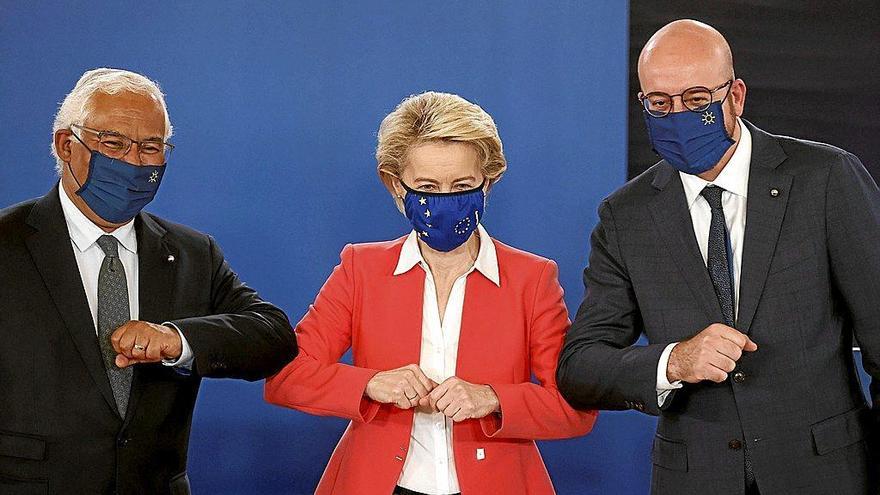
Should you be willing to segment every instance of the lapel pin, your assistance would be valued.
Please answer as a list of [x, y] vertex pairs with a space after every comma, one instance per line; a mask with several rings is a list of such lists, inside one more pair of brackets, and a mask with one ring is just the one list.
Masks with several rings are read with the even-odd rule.
[[769, 192], [772, 197], [776, 197], [779, 196], [779, 190], [775, 188], [771, 188]]
[[175, 261], [175, 256], [171, 254], [169, 254], [167, 258], [167, 262], [172, 263]]

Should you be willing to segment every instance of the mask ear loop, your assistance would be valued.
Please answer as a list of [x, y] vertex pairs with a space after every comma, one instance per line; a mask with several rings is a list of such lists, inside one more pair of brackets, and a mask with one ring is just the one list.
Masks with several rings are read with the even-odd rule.
[[[402, 194], [397, 193], [397, 189], [395, 187], [395, 194], [396, 198], [402, 202], [404, 200], [404, 196], [400, 195]], [[392, 175], [393, 179], [398, 181], [398, 182], [404, 189], [405, 191], [405, 186], [403, 186], [403, 182], [402, 181], [399, 177], [395, 176]]]
[[[729, 84], [725, 95], [720, 102], [721, 107], [721, 111], [724, 112], [724, 104], [732, 92], [732, 87], [735, 80], [731, 79]], [[732, 134], [727, 130], [726, 126], [722, 121], [722, 126], [726, 135], [727, 135], [728, 139], [732, 140]]]
[[731, 79], [729, 85], [728, 83], [727, 91], [724, 97], [720, 102], [723, 108], [723, 105], [732, 92], [732, 88], [733, 84], [736, 81], [733, 79]]
[[[73, 171], [69, 161], [64, 161], [69, 170], [71, 175], [78, 186], [78, 191], [81, 191], [84, 185], [80, 183], [76, 177], [75, 173]], [[71, 133], [86, 149], [90, 151], [91, 154], [95, 152], [90, 148], [74, 133], [72, 129], [70, 129]]]

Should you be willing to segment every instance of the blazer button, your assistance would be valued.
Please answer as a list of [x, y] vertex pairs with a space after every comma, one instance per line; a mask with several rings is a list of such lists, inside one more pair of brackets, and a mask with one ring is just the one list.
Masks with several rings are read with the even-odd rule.
[[728, 447], [733, 450], [737, 450], [741, 449], [742, 445], [741, 441], [737, 439], [733, 439], [728, 443]]
[[120, 447], [124, 447], [130, 442], [130, 438], [126, 437], [118, 439], [118, 444]]
[[744, 372], [742, 371], [735, 371], [733, 375], [733, 379], [735, 383], [743, 383], [745, 380], [746, 376]]

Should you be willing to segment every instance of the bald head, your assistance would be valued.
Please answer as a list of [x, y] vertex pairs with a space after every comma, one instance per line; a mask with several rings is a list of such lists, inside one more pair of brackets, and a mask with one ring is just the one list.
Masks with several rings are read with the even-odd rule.
[[[732, 55], [729, 45], [723, 36], [711, 26], [694, 20], [678, 20], [668, 24], [656, 32], [642, 49], [638, 62], [638, 72], [641, 89], [640, 99], [644, 105], [653, 105], [652, 101], [666, 101], [672, 104], [662, 110], [675, 113], [694, 111], [683, 100], [685, 90], [701, 86], [710, 92], [712, 104], [719, 103], [725, 129], [732, 140], [737, 143], [742, 133], [737, 120], [743, 113], [747, 90], [744, 81], [735, 78]], [[731, 146], [713, 168], [699, 175], [707, 181], [714, 180], [726, 164], [736, 147]], [[665, 93], [665, 99], [659, 95], [651, 93]]]
[[[725, 38], [714, 28], [704, 23], [692, 20], [678, 20], [668, 24], [655, 33], [642, 49], [638, 62], [639, 79], [644, 92], [659, 91], [674, 93], [695, 85], [713, 87], [735, 77], [731, 50]], [[664, 87], [650, 87], [657, 84]]]

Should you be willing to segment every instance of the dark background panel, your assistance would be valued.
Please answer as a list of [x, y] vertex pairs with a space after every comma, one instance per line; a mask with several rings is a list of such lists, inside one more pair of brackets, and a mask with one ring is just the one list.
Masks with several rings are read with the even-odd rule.
[[[43, 194], [57, 181], [50, 152], [52, 114], [84, 70], [98, 66], [129, 68], [157, 79], [165, 90], [177, 146], [156, 199], [147, 210], [214, 235], [234, 270], [298, 322], [335, 264], [345, 243], [397, 238], [410, 229], [376, 175], [374, 153], [378, 123], [404, 96], [430, 89], [455, 92], [483, 106], [496, 119], [509, 163], [509, 171], [490, 195], [484, 224], [501, 241], [557, 260], [568, 306], [576, 309], [583, 292], [581, 277], [599, 201], [626, 180], [627, 3], [616, 0], [583, 2], [485, 1], [412, 2], [403, 0], [319, 2], [221, 0], [217, 1], [143, 2], [111, 0], [31, 2], [0, 0], [0, 207]], [[189, 456], [190, 477], [195, 494], [239, 495], [310, 494], [347, 422], [274, 407], [262, 401], [262, 383], [206, 379], [196, 407]], [[653, 419], [633, 412], [601, 417], [593, 434], [575, 439], [540, 443], [541, 450], [559, 494], [645, 494]]]
[[737, 77], [744, 80], [748, 88], [744, 117], [768, 132], [824, 142], [843, 148], [859, 156], [876, 179], [880, 177], [880, 39], [880, 2], [875, 0], [827, 1], [720, 1], [685, 2], [668, 0], [632, 0], [630, 12], [630, 89], [628, 97], [629, 131], [628, 174], [631, 179], [659, 160], [649, 144], [640, 107], [635, 96], [639, 90], [636, 65], [640, 49], [656, 30], [674, 19], [692, 18], [712, 25], [724, 35], [731, 45]]

